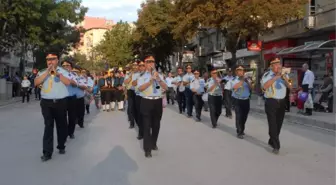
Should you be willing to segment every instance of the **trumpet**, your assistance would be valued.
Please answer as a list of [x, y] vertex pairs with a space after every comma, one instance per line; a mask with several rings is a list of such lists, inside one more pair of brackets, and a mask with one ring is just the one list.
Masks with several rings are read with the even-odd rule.
[[54, 75], [56, 74], [54, 70], [52, 70], [52, 72], [51, 70], [49, 74], [52, 76], [56, 76]]
[[[156, 89], [160, 89], [160, 86], [156, 80], [154, 80], [154, 84]], [[155, 68], [156, 67], [151, 68], [154, 69], [152, 71], [152, 75], [155, 75], [153, 74], [157, 72]]]

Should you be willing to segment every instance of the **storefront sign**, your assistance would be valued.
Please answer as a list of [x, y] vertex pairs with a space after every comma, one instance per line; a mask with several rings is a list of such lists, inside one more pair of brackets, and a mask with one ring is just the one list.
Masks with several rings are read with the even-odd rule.
[[246, 48], [250, 51], [261, 51], [262, 47], [262, 42], [260, 41], [248, 41], [247, 44], [248, 47]]
[[265, 61], [267, 61], [271, 59], [272, 57], [276, 57], [277, 52], [281, 51], [282, 50], [287, 48], [294, 47], [296, 45], [296, 41], [294, 40], [290, 40], [286, 39], [286, 40], [277, 41], [273, 42], [269, 42], [264, 44], [264, 50], [263, 52]]

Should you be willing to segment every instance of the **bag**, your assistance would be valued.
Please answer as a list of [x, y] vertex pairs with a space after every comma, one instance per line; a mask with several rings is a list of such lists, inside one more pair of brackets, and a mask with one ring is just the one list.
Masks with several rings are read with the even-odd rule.
[[167, 100], [166, 97], [163, 97], [162, 100], [162, 104], [163, 108], [166, 108], [167, 104]]
[[314, 105], [311, 94], [309, 94], [307, 99], [304, 104], [304, 108], [313, 109], [314, 107]]

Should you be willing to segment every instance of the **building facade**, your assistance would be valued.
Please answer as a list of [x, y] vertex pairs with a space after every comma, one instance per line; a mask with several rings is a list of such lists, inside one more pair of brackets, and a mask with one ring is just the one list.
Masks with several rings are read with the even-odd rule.
[[84, 29], [84, 33], [81, 33], [80, 38], [81, 36], [80, 41], [77, 46], [78, 47], [74, 48], [71, 54], [78, 52], [86, 55], [88, 59], [92, 57], [93, 53], [92, 49], [96, 46], [103, 40], [105, 32], [113, 28], [114, 23], [112, 20], [108, 20], [104, 18], [93, 17], [85, 16], [84, 20], [78, 25], [76, 26], [81, 27]]

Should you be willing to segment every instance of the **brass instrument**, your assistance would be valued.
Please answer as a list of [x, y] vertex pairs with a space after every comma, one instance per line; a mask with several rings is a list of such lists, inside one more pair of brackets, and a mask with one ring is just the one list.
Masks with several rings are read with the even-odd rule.
[[[160, 89], [160, 87], [159, 83], [155, 80], [154, 79], [154, 84], [156, 89]], [[152, 75], [155, 75], [153, 74], [157, 72], [155, 68], [156, 67], [151, 68], [154, 69], [152, 71]]]

